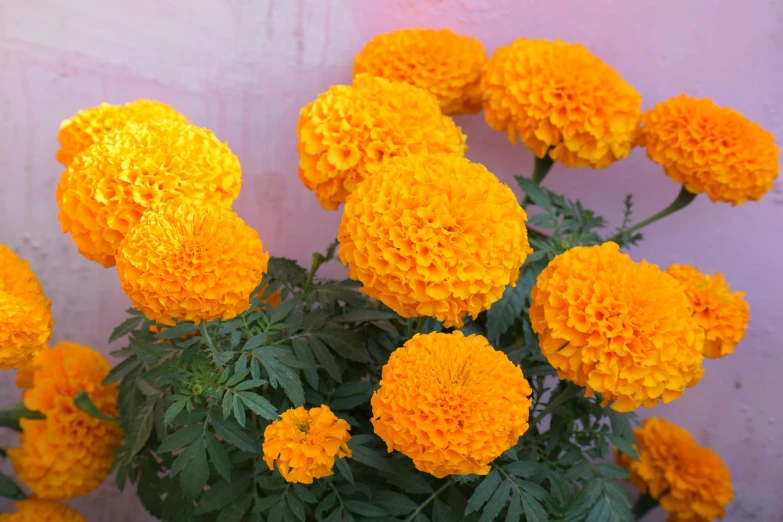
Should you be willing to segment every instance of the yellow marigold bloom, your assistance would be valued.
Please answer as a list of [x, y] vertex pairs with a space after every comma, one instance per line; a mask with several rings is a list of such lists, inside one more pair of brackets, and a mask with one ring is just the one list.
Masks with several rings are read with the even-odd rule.
[[380, 388], [372, 398], [374, 432], [385, 441], [389, 452], [396, 450], [411, 458], [416, 468], [440, 478], [452, 474], [488, 474], [491, 462], [516, 443], [527, 430], [532, 391], [520, 368], [514, 365], [503, 352], [495, 350], [484, 337], [475, 335], [465, 337], [459, 330], [449, 334], [441, 333], [417, 334], [402, 347], [394, 351], [383, 369]]
[[727, 202], [736, 205], [752, 200], [757, 200], [771, 190], [780, 170], [779, 159], [780, 151], [772, 134], [733, 109], [718, 106], [708, 99], [698, 99], [680, 95], [658, 104], [643, 114], [639, 143], [646, 146], [648, 157], [664, 167], [665, 173], [692, 193], [706, 193], [713, 202]]
[[526, 215], [512, 191], [483, 166], [456, 155], [439, 154], [410, 156], [392, 161], [358, 186], [346, 203], [338, 234], [340, 259], [349, 267], [350, 277], [363, 283], [363, 291], [382, 302], [404, 317], [432, 316], [450, 326], [461, 326], [466, 315], [476, 316], [500, 298], [507, 284], [516, 284], [519, 269], [530, 252], [525, 223]]
[[616, 400], [611, 407], [620, 412], [630, 411], [640, 406], [655, 407], [660, 399], [666, 404], [682, 395], [686, 387], [694, 386], [704, 373], [702, 351], [705, 334], [692, 316], [692, 309], [681, 284], [655, 266], [646, 262], [634, 263], [628, 255], [620, 253], [617, 244], [609, 242], [599, 246], [573, 248], [553, 259], [539, 276], [532, 292], [531, 321], [543, 353], [561, 377], [587, 388], [587, 393], [600, 392], [605, 401]]
[[332, 470], [337, 458], [351, 457], [352, 453], [347, 444], [351, 437], [349, 433], [350, 426], [346, 421], [335, 416], [328, 406], [324, 405], [307, 410], [303, 407], [289, 409], [280, 415], [280, 419], [267, 426], [264, 432], [263, 453], [265, 462], [272, 471], [276, 467], [287, 482], [312, 484], [313, 480], [334, 474]]
[[708, 358], [720, 358], [733, 352], [735, 347], [744, 337], [750, 317], [749, 304], [744, 298], [744, 292], [731, 292], [729, 285], [720, 273], [704, 275], [696, 268], [689, 265], [673, 265], [667, 268], [666, 272], [682, 283], [693, 308], [693, 314], [699, 326], [703, 328], [706, 336], [703, 353]]
[[156, 101], [144, 100], [139, 100], [123, 105], [115, 105], [104, 103], [99, 106], [80, 111], [74, 116], [62, 122], [57, 137], [61, 147], [55, 158], [67, 168], [76, 156], [94, 143], [101, 141], [105, 136], [111, 132], [122, 128], [129, 123], [165, 119], [187, 122], [187, 118], [170, 106]]
[[492, 129], [505, 132], [512, 143], [517, 143], [517, 137], [541, 159], [547, 154], [555, 161], [570, 167], [585, 167], [602, 168], [628, 155], [633, 147], [641, 112], [641, 97], [632, 86], [624, 81], [619, 74], [580, 44], [570, 44], [564, 42], [521, 38], [496, 50], [488, 64], [482, 80], [485, 119]]
[[107, 267], [115, 265], [114, 256], [121, 240], [131, 227], [138, 223], [144, 212], [170, 200], [181, 200], [193, 202], [214, 202], [229, 208], [239, 193], [241, 182], [241, 168], [237, 157], [209, 131], [178, 121], [159, 120], [142, 124], [129, 124], [112, 133], [77, 157], [63, 174], [57, 187], [58, 217], [64, 232], [69, 232], [82, 255]]
[[230, 319], [250, 308], [250, 295], [260, 282], [267, 268], [269, 258], [257, 233], [232, 211], [217, 205], [166, 204], [145, 214], [139, 225], [131, 229], [122, 242], [117, 253], [117, 271], [123, 290], [131, 300], [132, 306], [143, 312], [147, 318], [168, 325], [174, 325], [174, 319], [196, 322], [210, 321], [217, 318]]
[[394, 81], [404, 82], [426, 90], [436, 96], [445, 114], [478, 112], [482, 105], [480, 83], [482, 70], [487, 58], [481, 42], [474, 38], [458, 35], [447, 29], [436, 30], [428, 29], [404, 29], [377, 36], [367, 43], [355, 59], [353, 74], [367, 73]]
[[640, 490], [658, 501], [663, 509], [670, 513], [669, 522], [710, 522], [716, 518], [724, 518], [725, 507], [734, 498], [730, 472], [718, 455], [708, 448], [699, 446], [686, 430], [663, 419], [649, 418], [643, 422], [642, 427], [634, 430], [637, 441], [636, 447], [640, 460], [636, 461], [623, 454], [618, 454], [617, 462], [631, 472], [631, 480]]
[[361, 180], [376, 173], [390, 158], [424, 153], [445, 152], [463, 155], [466, 149], [465, 137], [450, 117], [443, 115], [437, 100], [433, 95], [423, 90], [404, 83], [398, 83], [365, 74], [355, 76], [353, 86], [333, 86], [301, 110], [297, 127], [298, 143], [297, 149], [300, 155], [299, 176], [307, 188], [314, 191], [321, 206], [328, 210], [336, 210]]
[[19, 369], [24, 367], [36, 352], [45, 348], [54, 324], [50, 307], [51, 302], [46, 297], [41, 286], [27, 261], [19, 258], [11, 249], [4, 245], [0, 245], [0, 368], [7, 370], [13, 367]]
[[116, 424], [94, 418], [76, 407], [72, 398], [80, 391], [85, 391], [98, 409], [106, 415], [113, 416], [117, 413], [117, 385], [103, 386], [102, 382], [111, 368], [103, 356], [89, 347], [69, 342], [61, 342], [51, 349], [41, 351], [33, 360], [33, 386], [23, 394], [24, 404], [28, 409], [41, 412], [47, 417], [43, 420], [22, 419], [21, 447], [9, 449], [8, 455], [20, 481], [32, 490], [37, 498], [56, 500], [62, 500], [90, 493], [100, 485], [108, 473], [114, 459], [113, 453], [121, 443], [122, 431]]
[[43, 500], [31, 498], [14, 503], [17, 512], [0, 514], [0, 522], [86, 522], [86, 520], [79, 512], [65, 504], [49, 500]]

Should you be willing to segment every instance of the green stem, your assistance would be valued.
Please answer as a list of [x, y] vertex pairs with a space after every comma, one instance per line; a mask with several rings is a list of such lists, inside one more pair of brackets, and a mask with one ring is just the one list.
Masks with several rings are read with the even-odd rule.
[[661, 219], [683, 208], [692, 202], [695, 198], [697, 194], [691, 193], [683, 186], [677, 197], [670, 205], [659, 212], [635, 225], [620, 232], [608, 240], [611, 241], [616, 241], [623, 236], [628, 236], [644, 227]]
[[39, 412], [28, 410], [22, 402], [7, 409], [0, 410], [0, 427], [6, 427], [18, 432], [21, 432], [20, 420], [23, 418], [37, 420], [45, 419], [45, 416]]
[[529, 426], [532, 427], [536, 425], [542, 419], [547, 415], [551, 413], [565, 401], [573, 397], [581, 392], [581, 388], [573, 383], [569, 383], [566, 389], [564, 390], [558, 395], [534, 418], [529, 422]]
[[304, 289], [305, 289], [305, 294], [311, 286], [315, 275], [318, 269], [327, 259], [320, 253], [316, 252], [312, 254], [311, 266], [308, 273]]
[[552, 168], [554, 161], [547, 152], [543, 158], [535, 158], [533, 175], [532, 176], [532, 180], [539, 186], [543, 180]]
[[444, 484], [422, 503], [418, 507], [406, 520], [406, 522], [410, 522], [414, 520], [420, 512], [438, 497], [442, 493], [449, 487], [453, 484], [453, 480], [450, 477]]
[[647, 494], [641, 494], [632, 509], [632, 513], [637, 521], [641, 520], [647, 513], [659, 505], [658, 501], [654, 499]]

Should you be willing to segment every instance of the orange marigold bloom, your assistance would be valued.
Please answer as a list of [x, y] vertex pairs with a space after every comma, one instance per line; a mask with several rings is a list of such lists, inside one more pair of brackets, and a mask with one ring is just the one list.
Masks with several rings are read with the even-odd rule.
[[411, 458], [416, 468], [440, 478], [452, 474], [488, 474], [491, 462], [516, 443], [527, 430], [532, 391], [520, 368], [512, 363], [504, 353], [494, 349], [483, 336], [472, 335], [465, 337], [459, 330], [449, 334], [442, 333], [418, 334], [392, 353], [382, 372], [380, 388], [372, 398], [374, 432], [385, 441], [389, 452], [396, 450]]
[[432, 316], [450, 326], [461, 326], [466, 315], [476, 316], [501, 297], [506, 285], [515, 285], [519, 270], [530, 250], [525, 223], [526, 215], [512, 191], [483, 166], [456, 155], [439, 154], [410, 156], [392, 161], [358, 186], [346, 204], [339, 230], [340, 258], [349, 268], [350, 277], [363, 283], [363, 291], [382, 302], [404, 317]]
[[95, 418], [75, 407], [73, 398], [78, 392], [85, 391], [98, 409], [106, 415], [113, 416], [117, 413], [117, 385], [104, 386], [102, 382], [112, 368], [103, 356], [89, 347], [69, 342], [61, 342], [50, 350], [42, 350], [33, 360], [33, 384], [23, 395], [25, 405], [29, 410], [42, 412], [46, 418], [42, 420], [21, 419], [21, 447], [9, 449], [8, 455], [20, 481], [32, 490], [38, 499], [63, 500], [90, 493], [100, 485], [108, 473], [114, 459], [113, 453], [121, 444], [122, 430], [114, 423]]
[[299, 176], [307, 188], [314, 191], [323, 209], [336, 210], [361, 180], [376, 173], [390, 158], [424, 153], [447, 152], [463, 155], [466, 149], [465, 137], [450, 117], [442, 114], [436, 98], [426, 91], [404, 83], [397, 83], [365, 74], [354, 77], [353, 86], [338, 85], [331, 88], [301, 110], [297, 128], [300, 159]]
[[266, 297], [264, 296], [268, 289], [268, 285], [264, 285], [257, 294], [257, 296], [263, 308], [267, 306], [274, 308], [278, 306], [282, 301], [282, 294], [280, 289], [276, 290]]
[[744, 298], [744, 292], [731, 292], [729, 285], [720, 273], [704, 275], [696, 268], [689, 265], [673, 265], [667, 268], [666, 272], [682, 283], [693, 308], [693, 313], [697, 323], [704, 329], [706, 336], [703, 353], [710, 358], [720, 358], [733, 352], [735, 347], [744, 337], [750, 317], [749, 304]]
[[706, 193], [713, 202], [727, 202], [736, 205], [752, 200], [757, 200], [771, 190], [780, 170], [779, 160], [780, 150], [772, 134], [733, 109], [716, 106], [710, 99], [695, 99], [682, 94], [658, 104], [643, 114], [639, 143], [646, 146], [648, 157], [664, 167], [665, 173], [692, 193]]
[[405, 29], [379, 35], [368, 42], [354, 60], [353, 75], [367, 73], [394, 81], [404, 82], [426, 90], [436, 96], [445, 114], [478, 112], [482, 105], [480, 83], [482, 70], [487, 58], [481, 42], [474, 38], [458, 35], [447, 29], [436, 30], [428, 29]]
[[602, 168], [630, 154], [641, 116], [641, 97], [631, 85], [625, 82], [615, 70], [593, 55], [583, 45], [554, 41], [521, 38], [496, 50], [488, 64], [482, 80], [485, 119], [492, 129], [505, 132], [512, 143], [517, 143], [517, 135], [540, 159], [548, 154], [555, 161], [570, 167], [585, 167]]
[[250, 308], [250, 295], [260, 282], [267, 268], [269, 258], [257, 233], [232, 211], [217, 205], [164, 204], [155, 210], [147, 212], [141, 220], [124, 238], [117, 253], [117, 271], [123, 290], [131, 300], [133, 306], [144, 313], [147, 318], [166, 325], [174, 325], [174, 319], [196, 322], [210, 321], [217, 318], [230, 319]]
[[7, 370], [13, 367], [19, 369], [24, 367], [36, 352], [45, 348], [54, 324], [50, 307], [51, 301], [47, 299], [39, 282], [31, 269], [28, 261], [20, 259], [11, 249], [4, 245], [0, 245], [0, 368]]
[[533, 329], [538, 333], [541, 350], [561, 377], [587, 388], [588, 395], [595, 391], [601, 393], [606, 402], [616, 400], [611, 407], [620, 412], [630, 411], [640, 406], [655, 407], [659, 400], [667, 403], [681, 396], [685, 388], [694, 386], [704, 373], [702, 351], [705, 334], [692, 316], [692, 309], [680, 283], [657, 267], [644, 261], [635, 264], [628, 255], [620, 253], [617, 244], [609, 242], [599, 246], [573, 248], [553, 259], [539, 276], [533, 289], [530, 316]]
[[631, 480], [640, 490], [658, 501], [663, 509], [670, 513], [669, 522], [708, 522], [725, 516], [725, 507], [734, 498], [730, 472], [718, 455], [708, 448], [698, 445], [686, 430], [664, 419], [649, 418], [643, 421], [642, 427], [634, 430], [637, 441], [636, 447], [640, 460], [636, 461], [624, 454], [618, 454], [617, 462], [631, 472]]
[[94, 143], [101, 141], [105, 136], [111, 132], [122, 128], [129, 123], [166, 119], [186, 122], [187, 118], [168, 105], [156, 101], [144, 100], [139, 100], [123, 105], [115, 105], [104, 103], [99, 106], [80, 111], [74, 116], [62, 122], [57, 137], [61, 147], [55, 158], [67, 168], [76, 156]]
[[351, 437], [349, 433], [350, 426], [346, 421], [335, 416], [327, 404], [307, 410], [303, 407], [289, 409], [280, 415], [281, 419], [273, 422], [265, 428], [263, 447], [264, 461], [272, 471], [276, 467], [287, 482], [312, 484], [313, 480], [334, 474], [332, 470], [337, 458], [351, 457], [352, 453], [347, 444]]
[[69, 232], [82, 255], [107, 267], [115, 265], [114, 256], [121, 240], [131, 227], [138, 223], [144, 212], [170, 200], [181, 200], [193, 202], [214, 202], [229, 208], [240, 192], [241, 168], [237, 157], [209, 131], [178, 121], [161, 120], [142, 124], [130, 124], [112, 133], [77, 157], [63, 174], [57, 187], [58, 217], [64, 232]]
[[0, 522], [86, 522], [86, 520], [79, 512], [65, 504], [49, 500], [43, 500], [35, 498], [25, 499], [14, 504], [17, 511], [13, 513], [6, 513], [0, 514]]

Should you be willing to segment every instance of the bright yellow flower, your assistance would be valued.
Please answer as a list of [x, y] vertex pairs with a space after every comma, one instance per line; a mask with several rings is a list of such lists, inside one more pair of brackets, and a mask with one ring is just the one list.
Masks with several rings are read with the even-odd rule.
[[114, 256], [121, 240], [131, 227], [138, 223], [145, 212], [171, 200], [194, 202], [214, 202], [229, 208], [239, 193], [241, 182], [241, 168], [237, 157], [209, 131], [183, 122], [161, 120], [142, 124], [129, 124], [112, 133], [77, 157], [63, 174], [57, 188], [58, 216], [64, 232], [69, 232], [82, 255], [107, 267], [115, 265]]
[[74, 116], [62, 122], [57, 137], [61, 147], [55, 158], [67, 168], [76, 156], [94, 143], [101, 141], [110, 132], [121, 129], [126, 125], [133, 122], [142, 123], [148, 121], [164, 119], [186, 122], [186, 117], [179, 113], [170, 106], [156, 101], [144, 100], [139, 100], [123, 105], [113, 105], [106, 103], [79, 112]]
[[439, 154], [435, 155], [416, 155], [394, 160], [359, 185], [347, 201], [338, 234], [340, 259], [349, 267], [350, 277], [363, 283], [363, 291], [382, 302], [404, 317], [431, 316], [443, 321], [446, 326], [461, 326], [466, 315], [474, 317], [500, 299], [507, 284], [516, 284], [519, 269], [530, 251], [525, 223], [526, 215], [512, 191], [483, 166], [456, 155]]
[[84, 390], [98, 409], [106, 415], [113, 416], [117, 413], [117, 385], [103, 386], [102, 382], [110, 370], [110, 365], [102, 355], [86, 346], [62, 341], [50, 350], [42, 350], [33, 360], [33, 386], [23, 394], [26, 408], [45, 414], [45, 420], [22, 419], [21, 447], [9, 449], [8, 455], [20, 481], [32, 490], [39, 499], [63, 500], [89, 493], [100, 485], [108, 473], [114, 459], [113, 453], [121, 443], [122, 431], [115, 423], [97, 419], [75, 407], [73, 396]]
[[34, 498], [23, 500], [13, 504], [17, 511], [13, 513], [6, 513], [0, 514], [0, 522], [86, 522], [86, 520], [79, 512], [65, 504], [49, 500], [42, 500]]
[[646, 146], [648, 157], [664, 167], [665, 173], [692, 193], [706, 193], [713, 202], [727, 202], [736, 205], [752, 200], [757, 200], [771, 190], [780, 170], [779, 160], [780, 150], [772, 134], [734, 110], [717, 106], [709, 99], [698, 99], [680, 95], [656, 105], [642, 115], [643, 126], [639, 136], [639, 143]]
[[52, 332], [53, 324], [50, 302], [46, 297], [41, 286], [27, 261], [19, 258], [11, 249], [4, 245], [0, 245], [0, 368], [7, 370], [13, 367], [19, 369], [24, 367], [36, 352], [44, 348]]
[[376, 173], [390, 158], [424, 153], [447, 152], [463, 155], [466, 149], [465, 137], [450, 117], [442, 114], [436, 98], [428, 92], [404, 83], [397, 83], [365, 74], [354, 77], [353, 86], [333, 86], [301, 110], [297, 130], [300, 159], [299, 175], [306, 187], [315, 192], [321, 206], [328, 210], [336, 210], [361, 180]]
[[232, 211], [217, 205], [164, 204], [155, 210], [146, 213], [139, 224], [128, 232], [117, 251], [117, 271], [123, 290], [131, 300], [132, 306], [143, 312], [147, 318], [168, 325], [174, 325], [174, 319], [198, 323], [202, 320], [209, 321], [217, 318], [230, 319], [250, 308], [250, 295], [260, 282], [267, 268], [269, 258], [257, 233]]
[[264, 460], [271, 470], [277, 468], [287, 482], [312, 484], [313, 480], [334, 474], [332, 470], [337, 458], [351, 457], [352, 453], [347, 444], [351, 437], [349, 433], [350, 426], [346, 421], [335, 416], [327, 405], [307, 409], [301, 407], [289, 409], [280, 415], [281, 419], [273, 422], [265, 428], [263, 446]]
[[506, 133], [512, 143], [517, 143], [517, 136], [541, 159], [547, 154], [555, 161], [570, 167], [605, 167], [617, 160], [628, 156], [633, 146], [641, 115], [641, 96], [610, 67], [580, 44], [521, 38], [497, 50], [489, 61], [482, 80], [485, 119], [492, 128]]
[[702, 352], [704, 333], [692, 316], [692, 309], [681, 284], [655, 266], [646, 262], [634, 263], [628, 255], [620, 253], [617, 244], [609, 242], [599, 246], [573, 248], [553, 259], [539, 276], [533, 289], [530, 316], [533, 328], [538, 333], [541, 350], [560, 376], [586, 388], [588, 395], [598, 391], [606, 401], [615, 400], [611, 408], [620, 411], [630, 411], [640, 406], [655, 407], [659, 400], [667, 403], [681, 396], [685, 388], [694, 386], [704, 373]]
[[643, 422], [642, 427], [634, 430], [637, 441], [636, 447], [640, 460], [634, 460], [627, 455], [618, 454], [617, 462], [631, 472], [631, 480], [640, 490], [658, 501], [663, 509], [670, 513], [668, 522], [710, 522], [725, 515], [725, 507], [734, 498], [730, 472], [718, 455], [708, 448], [699, 446], [686, 430], [663, 419], [649, 418]]
[[383, 369], [380, 388], [372, 398], [374, 432], [385, 441], [389, 452], [396, 450], [411, 458], [416, 468], [440, 478], [452, 474], [488, 474], [491, 462], [516, 443], [527, 430], [532, 391], [520, 368], [512, 363], [504, 353], [494, 349], [483, 336], [472, 335], [465, 337], [459, 330], [449, 334], [441, 333], [417, 334], [402, 347], [394, 351]]
[[376, 36], [365, 45], [354, 61], [354, 75], [367, 73], [394, 81], [404, 82], [426, 90], [436, 96], [445, 114], [478, 112], [482, 105], [480, 82], [482, 70], [487, 58], [481, 42], [474, 38], [458, 35], [447, 29], [436, 30], [428, 29], [404, 29]]
[[744, 292], [731, 292], [729, 285], [720, 273], [704, 275], [696, 268], [689, 265], [673, 265], [667, 268], [666, 272], [682, 283], [690, 300], [696, 322], [705, 330], [704, 356], [711, 358], [720, 358], [733, 352], [735, 347], [744, 337], [750, 317], [749, 304], [744, 298]]

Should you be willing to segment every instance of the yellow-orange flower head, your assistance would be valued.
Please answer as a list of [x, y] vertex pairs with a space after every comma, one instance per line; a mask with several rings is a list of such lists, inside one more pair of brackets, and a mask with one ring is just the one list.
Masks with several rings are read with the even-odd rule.
[[640, 460], [636, 461], [624, 454], [618, 454], [617, 462], [631, 472], [631, 480], [640, 490], [658, 501], [663, 509], [670, 513], [669, 522], [710, 522], [725, 515], [725, 508], [734, 498], [730, 472], [718, 455], [708, 448], [698, 445], [686, 430], [663, 419], [649, 418], [643, 421], [642, 427], [634, 430], [637, 441], [636, 447]]
[[336, 459], [346, 457], [350, 458], [353, 454], [347, 444], [351, 437], [349, 433], [350, 426], [346, 421], [335, 416], [327, 405], [307, 409], [301, 407], [289, 409], [280, 415], [280, 419], [267, 426], [264, 432], [263, 452], [265, 461], [271, 471], [277, 467], [286, 482], [310, 484], [316, 479], [331, 475]]
[[474, 38], [458, 35], [447, 29], [438, 30], [426, 29], [405, 29], [379, 35], [366, 44], [354, 61], [353, 75], [367, 73], [394, 81], [404, 82], [426, 90], [436, 96], [445, 114], [478, 112], [482, 105], [480, 82], [482, 70], [487, 58], [481, 42]]
[[45, 420], [22, 419], [21, 447], [9, 449], [8, 454], [20, 481], [32, 490], [38, 499], [63, 500], [90, 493], [100, 485], [108, 473], [114, 459], [113, 453], [121, 443], [122, 431], [115, 423], [94, 418], [74, 405], [74, 395], [82, 391], [86, 391], [94, 405], [106, 415], [113, 416], [117, 413], [117, 385], [104, 386], [102, 382], [111, 368], [103, 356], [89, 347], [69, 342], [61, 342], [51, 349], [41, 351], [33, 360], [33, 386], [23, 394], [26, 408], [45, 414]]
[[693, 308], [693, 313], [697, 323], [704, 329], [706, 336], [703, 353], [708, 358], [720, 358], [733, 352], [735, 347], [744, 337], [750, 317], [749, 304], [744, 298], [744, 292], [731, 292], [729, 285], [720, 273], [704, 275], [696, 268], [689, 265], [673, 265], [667, 268], [666, 272], [682, 283]]
[[19, 258], [11, 249], [4, 245], [0, 245], [0, 368], [7, 370], [13, 368], [22, 369], [39, 350], [45, 348], [52, 331], [53, 323], [50, 302], [46, 297], [41, 286], [27, 261]]
[[620, 252], [617, 244], [609, 242], [599, 246], [573, 248], [553, 259], [539, 276], [533, 289], [530, 316], [533, 329], [538, 333], [541, 350], [560, 376], [586, 388], [588, 395], [598, 391], [606, 401], [615, 400], [611, 408], [620, 411], [630, 411], [640, 406], [655, 407], [660, 399], [667, 403], [681, 396], [685, 388], [694, 386], [704, 373], [702, 351], [705, 334], [692, 316], [692, 310], [682, 285], [657, 267], [644, 261], [636, 263]]
[[680, 95], [658, 104], [643, 114], [639, 143], [646, 146], [648, 157], [663, 167], [667, 175], [693, 193], [706, 193], [713, 202], [727, 202], [736, 205], [752, 200], [758, 200], [771, 189], [780, 171], [779, 159], [780, 151], [772, 134], [733, 109], [716, 106], [710, 99], [698, 99]]
[[257, 233], [232, 211], [217, 205], [165, 204], [144, 215], [139, 225], [131, 229], [122, 242], [117, 253], [117, 271], [123, 290], [131, 300], [132, 306], [143, 312], [147, 318], [169, 326], [175, 324], [174, 319], [198, 323], [202, 320], [209, 321], [217, 318], [230, 319], [250, 308], [250, 295], [260, 282], [267, 268], [269, 258]]
[[170, 106], [156, 101], [144, 100], [139, 100], [123, 105], [113, 105], [106, 103], [79, 112], [74, 116], [62, 122], [57, 137], [61, 147], [55, 158], [67, 168], [76, 156], [94, 143], [101, 141], [105, 136], [111, 132], [122, 128], [129, 123], [165, 119], [186, 122], [186, 118]]
[[485, 119], [492, 128], [506, 133], [511, 143], [516, 143], [518, 138], [540, 158], [548, 154], [555, 161], [570, 167], [586, 167], [601, 168], [629, 155], [633, 146], [641, 115], [641, 97], [632, 86], [624, 81], [619, 74], [580, 44], [571, 44], [563, 42], [520, 38], [496, 50], [488, 64], [482, 80]]
[[131, 227], [138, 223], [144, 212], [170, 200], [181, 200], [193, 202], [214, 202], [229, 208], [239, 193], [241, 182], [241, 168], [237, 157], [209, 131], [178, 121], [159, 120], [142, 124], [129, 124], [110, 134], [78, 156], [63, 174], [57, 187], [58, 217], [64, 232], [69, 232], [82, 255], [107, 267], [115, 265], [114, 256], [121, 240]]
[[417, 334], [402, 347], [394, 351], [383, 369], [380, 388], [372, 398], [374, 432], [385, 441], [389, 452], [396, 450], [411, 458], [416, 468], [440, 478], [452, 474], [488, 474], [490, 463], [518, 441], [528, 428], [531, 389], [520, 368], [514, 365], [505, 354], [494, 349], [484, 337], [475, 335], [465, 337], [459, 330], [449, 334], [441, 333]]
[[425, 153], [446, 152], [462, 155], [466, 151], [465, 137], [450, 117], [443, 115], [436, 98], [425, 90], [403, 83], [398, 83], [361, 73], [354, 78], [353, 86], [338, 85], [331, 88], [301, 110], [297, 130], [300, 159], [299, 176], [307, 188], [314, 191], [321, 207], [335, 211], [361, 180], [374, 174], [391, 158]]
[[350, 277], [363, 283], [363, 291], [382, 302], [404, 317], [427, 316], [435, 317], [447, 326], [462, 326], [465, 315], [476, 316], [500, 298], [507, 284], [516, 284], [519, 269], [530, 251], [525, 223], [526, 215], [512, 191], [483, 166], [456, 155], [439, 154], [435, 155], [416, 155], [394, 160], [358, 186], [346, 203], [338, 234], [340, 259], [349, 267]]
[[17, 512], [0, 514], [0, 522], [86, 522], [86, 520], [79, 512], [65, 504], [54, 501], [31, 498], [14, 503]]

